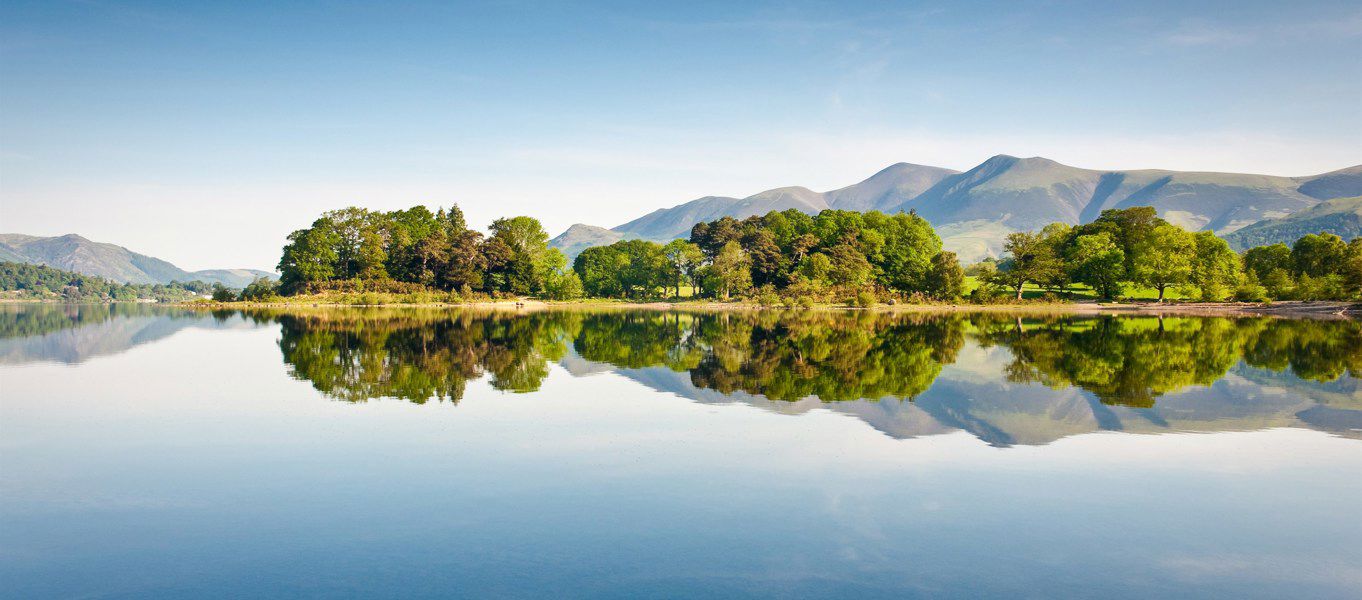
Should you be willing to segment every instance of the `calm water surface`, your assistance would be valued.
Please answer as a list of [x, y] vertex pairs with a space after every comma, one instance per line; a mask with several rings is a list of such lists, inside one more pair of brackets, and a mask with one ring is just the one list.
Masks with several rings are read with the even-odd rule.
[[813, 313], [707, 314], [591, 312], [490, 313], [374, 309], [204, 313], [149, 307], [0, 306], [0, 595], [6, 598], [425, 597], [1169, 597], [1358, 598], [1362, 587], [1362, 324], [1261, 319], [1029, 317], [999, 314], [943, 317]]

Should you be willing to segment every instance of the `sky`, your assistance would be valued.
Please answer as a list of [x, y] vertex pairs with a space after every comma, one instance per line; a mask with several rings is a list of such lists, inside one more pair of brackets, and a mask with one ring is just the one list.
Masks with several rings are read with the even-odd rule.
[[1362, 163], [1362, 4], [1343, 2], [694, 2], [214, 2], [4, 1], [0, 2], [0, 231], [41, 235], [76, 233], [171, 261], [182, 268], [273, 268], [288, 232], [308, 226], [322, 211], [354, 205], [383, 210], [458, 203], [476, 228], [500, 216], [535, 215], [552, 236], [576, 222], [612, 227], [657, 209], [708, 195], [745, 196], [774, 187], [800, 185], [823, 191], [852, 184], [897, 161], [966, 170], [993, 155], [1042, 156], [1078, 167], [1105, 169], [1155, 168], [1307, 175]]

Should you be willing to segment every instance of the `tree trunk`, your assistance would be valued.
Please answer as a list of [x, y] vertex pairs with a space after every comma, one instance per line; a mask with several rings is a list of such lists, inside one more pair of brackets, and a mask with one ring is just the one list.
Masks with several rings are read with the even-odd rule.
[[1023, 298], [1023, 294], [1024, 282], [1016, 286], [1016, 297], [1015, 297], [1017, 301], [1021, 301]]
[[1158, 302], [1161, 303], [1164, 301], [1165, 290], [1165, 286], [1161, 285], [1157, 288], [1159, 293], [1158, 298]]

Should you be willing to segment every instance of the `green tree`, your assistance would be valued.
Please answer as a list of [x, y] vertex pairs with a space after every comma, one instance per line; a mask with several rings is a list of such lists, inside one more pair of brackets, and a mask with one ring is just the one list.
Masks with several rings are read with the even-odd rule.
[[1201, 299], [1209, 301], [1220, 300], [1225, 296], [1227, 290], [1231, 289], [1239, 282], [1242, 270], [1239, 257], [1222, 238], [1215, 236], [1213, 232], [1204, 231], [1193, 234], [1196, 247], [1190, 279], [1191, 283], [1199, 290]]
[[863, 253], [850, 243], [843, 242], [832, 247], [827, 255], [831, 265], [827, 273], [828, 281], [834, 285], [853, 290], [860, 288], [868, 283], [873, 273], [873, 267]]
[[1291, 248], [1281, 243], [1271, 245], [1251, 248], [1245, 251], [1243, 255], [1243, 263], [1245, 271], [1251, 271], [1260, 279], [1266, 279], [1270, 273], [1277, 270], [1290, 271], [1295, 267], [1291, 254]]
[[[509, 257], [498, 261], [498, 291], [521, 295], [533, 294], [542, 291], [543, 276], [548, 272], [549, 250], [547, 244], [549, 237], [538, 220], [527, 216], [496, 219], [490, 226], [491, 239], [500, 242], [509, 252]], [[493, 267], [489, 259], [489, 271]], [[502, 254], [498, 248], [498, 255]]]
[[1339, 236], [1325, 232], [1317, 234], [1307, 234], [1296, 241], [1292, 248], [1291, 255], [1294, 273], [1298, 275], [1307, 275], [1317, 278], [1324, 277], [1336, 273], [1342, 266], [1348, 250], [1347, 245]]
[[1346, 293], [1351, 297], [1357, 299], [1362, 298], [1362, 237], [1358, 237], [1349, 242], [1341, 272]]
[[1074, 280], [1089, 285], [1103, 298], [1113, 298], [1119, 295], [1126, 271], [1125, 253], [1112, 234], [1103, 232], [1078, 235], [1070, 246], [1068, 257], [1072, 270]]
[[281, 283], [286, 293], [295, 293], [310, 284], [330, 281], [337, 277], [340, 263], [339, 247], [341, 241], [332, 221], [325, 216], [316, 220], [310, 228], [295, 231], [289, 235], [277, 268], [281, 274]]
[[1158, 290], [1158, 302], [1163, 302], [1166, 290], [1170, 287], [1186, 284], [1191, 278], [1192, 264], [1196, 254], [1197, 244], [1194, 236], [1177, 226], [1161, 224], [1154, 227], [1141, 241], [1141, 246], [1133, 263], [1133, 281]]
[[664, 246], [664, 252], [671, 265], [670, 273], [675, 289], [675, 295], [679, 297], [682, 283], [696, 286], [697, 274], [704, 261], [703, 251], [697, 245], [682, 239], [675, 239]]
[[1038, 232], [1017, 232], [1007, 235], [1004, 248], [1008, 258], [993, 277], [993, 282], [1014, 290], [1016, 299], [1021, 301], [1024, 284], [1043, 281], [1054, 276], [1055, 271], [1063, 268], [1061, 261], [1054, 253], [1053, 249]]
[[705, 287], [713, 290], [723, 299], [727, 300], [734, 294], [742, 294], [752, 287], [751, 272], [751, 261], [746, 252], [734, 241], [730, 241], [723, 246], [714, 259], [709, 267], [709, 277], [712, 282]]
[[941, 251], [932, 258], [932, 266], [927, 275], [924, 290], [929, 295], [939, 300], [948, 301], [954, 301], [961, 296], [963, 288], [964, 274], [955, 253], [947, 251]]

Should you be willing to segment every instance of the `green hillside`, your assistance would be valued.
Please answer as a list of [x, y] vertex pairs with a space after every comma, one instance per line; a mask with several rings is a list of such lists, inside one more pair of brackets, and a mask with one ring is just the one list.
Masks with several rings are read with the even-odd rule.
[[1267, 219], [1223, 236], [1236, 250], [1278, 243], [1291, 244], [1306, 234], [1329, 232], [1348, 240], [1362, 236], [1362, 196], [1325, 201], [1309, 209], [1277, 219]]

